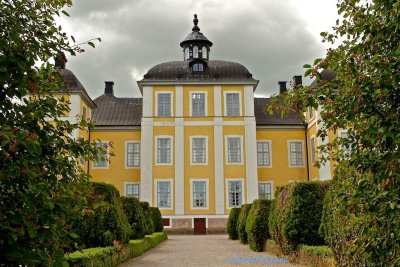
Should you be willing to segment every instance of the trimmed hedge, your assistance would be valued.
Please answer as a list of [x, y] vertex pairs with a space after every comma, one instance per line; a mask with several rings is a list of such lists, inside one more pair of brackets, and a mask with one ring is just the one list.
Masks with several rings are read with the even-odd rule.
[[248, 214], [251, 208], [252, 204], [244, 204], [241, 209], [238, 220], [237, 225], [237, 230], [239, 239], [241, 243], [246, 244], [248, 242], [246, 230], [246, 222]]
[[235, 240], [239, 239], [238, 238], [237, 224], [241, 208], [232, 208], [227, 222], [227, 231], [230, 239]]
[[110, 267], [117, 266], [130, 258], [138, 256], [142, 254], [148, 250], [155, 247], [160, 243], [167, 239], [166, 233], [162, 232], [158, 232], [151, 235], [144, 236], [144, 239], [138, 240], [132, 240], [127, 244], [118, 249], [115, 247], [105, 247], [85, 249], [81, 251], [77, 251], [68, 255], [67, 255], [66, 259], [69, 265], [74, 267], [83, 266]]
[[162, 232], [164, 229], [163, 222], [162, 218], [161, 213], [158, 207], [150, 207], [151, 214], [151, 218], [154, 226], [154, 231], [157, 232]]
[[124, 196], [120, 198], [124, 210], [127, 215], [128, 220], [130, 225], [131, 225], [131, 232], [130, 239], [142, 239], [145, 235], [145, 219], [141, 206], [140, 201], [135, 197], [126, 197]]
[[93, 188], [92, 195], [88, 197], [89, 203], [93, 211], [86, 214], [78, 224], [76, 228], [79, 233], [81, 242], [87, 247], [104, 247], [112, 245], [115, 240], [125, 244], [129, 242], [131, 233], [131, 228], [129, 224], [128, 219], [119, 200], [119, 192], [113, 185], [104, 183], [92, 183]]
[[154, 224], [153, 224], [151, 212], [149, 203], [147, 202], [141, 202], [141, 205], [144, 216], [145, 222], [145, 234], [147, 235], [151, 235], [153, 232], [154, 234]]
[[268, 219], [270, 211], [271, 205], [271, 200], [263, 199], [256, 199], [253, 203], [249, 212], [246, 220], [246, 224], [245, 228], [247, 236], [250, 249], [258, 252], [264, 250], [267, 239], [270, 238], [268, 226]]
[[321, 219], [323, 206], [323, 200], [328, 187], [328, 182], [298, 182], [292, 183], [279, 189], [276, 200], [271, 211], [269, 219], [269, 230], [272, 237], [284, 253], [289, 253], [297, 249], [300, 244], [311, 245], [323, 245], [324, 241], [322, 237], [318, 232], [319, 227], [321, 223]]

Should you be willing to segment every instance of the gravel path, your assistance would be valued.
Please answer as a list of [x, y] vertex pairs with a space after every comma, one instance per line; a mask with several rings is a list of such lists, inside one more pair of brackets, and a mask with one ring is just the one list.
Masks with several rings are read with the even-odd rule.
[[237, 241], [228, 240], [227, 235], [169, 235], [168, 239], [155, 248], [138, 257], [134, 258], [118, 267], [145, 267], [151, 267], [166, 266], [170, 267], [209, 266], [246, 266], [251, 267], [255, 266], [282, 267], [299, 266], [288, 263], [271, 263], [272, 260], [280, 260], [279, 258], [269, 255], [264, 252], [254, 252], [249, 249], [248, 245], [244, 245]]

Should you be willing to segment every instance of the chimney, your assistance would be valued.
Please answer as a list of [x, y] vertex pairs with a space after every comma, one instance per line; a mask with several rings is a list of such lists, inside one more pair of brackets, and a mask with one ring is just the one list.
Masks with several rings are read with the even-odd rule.
[[114, 82], [112, 81], [105, 81], [105, 94], [107, 94], [114, 95], [114, 91], [113, 88]]
[[302, 85], [302, 76], [300, 75], [295, 75], [294, 77], [293, 75], [293, 80], [295, 90], [299, 85]]
[[286, 85], [287, 81], [279, 81], [278, 83], [279, 87], [279, 91], [281, 95], [282, 94], [286, 92], [287, 90]]
[[65, 69], [66, 63], [67, 62], [69, 61], [66, 58], [65, 54], [61, 52], [62, 53], [60, 53], [54, 58], [55, 62], [55, 68], [61, 69]]

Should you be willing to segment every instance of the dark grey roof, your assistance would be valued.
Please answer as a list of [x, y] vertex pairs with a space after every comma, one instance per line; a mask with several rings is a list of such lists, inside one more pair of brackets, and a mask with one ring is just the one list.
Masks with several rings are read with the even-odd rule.
[[251, 73], [242, 65], [238, 63], [218, 60], [213, 60], [208, 62], [208, 67], [202, 72], [192, 72], [188, 61], [173, 61], [160, 64], [153, 67], [144, 75], [144, 79], [141, 81], [209, 81], [214, 82], [218, 81], [225, 82], [229, 81], [256, 82]]
[[[336, 77], [336, 73], [333, 71], [328, 70], [324, 70], [320, 73], [321, 79], [321, 80], [329, 82], [335, 79]], [[312, 82], [311, 86], [316, 86], [318, 84], [318, 80], [316, 79]]]
[[206, 38], [201, 32], [197, 31], [192, 31], [194, 32], [189, 33], [187, 37], [180, 43], [180, 46], [183, 47], [186, 43], [197, 42], [204, 42], [211, 46], [212, 46], [213, 43]]
[[104, 94], [94, 100], [97, 106], [93, 111], [92, 118], [96, 126], [141, 126], [142, 108], [142, 98], [118, 98], [113, 95], [109, 94]]
[[59, 69], [60, 72], [68, 89], [72, 91], [77, 90], [86, 90], [77, 78], [73, 73], [73, 72], [68, 69]]
[[301, 117], [301, 114], [298, 112], [290, 111], [288, 115], [282, 118], [278, 112], [275, 112], [271, 115], [265, 111], [267, 107], [271, 102], [271, 98], [254, 98], [254, 106], [256, 122], [257, 127], [262, 125], [267, 126], [282, 125], [280, 126], [289, 125], [305, 125]]

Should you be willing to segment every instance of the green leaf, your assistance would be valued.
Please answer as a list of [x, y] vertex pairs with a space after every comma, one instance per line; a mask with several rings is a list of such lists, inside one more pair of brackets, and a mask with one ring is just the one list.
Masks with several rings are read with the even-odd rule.
[[61, 11], [65, 16], [70, 17], [70, 15], [67, 11], [63, 10]]
[[91, 47], [95, 48], [95, 46], [93, 42], [88, 42], [88, 45], [93, 46]]
[[304, 63], [303, 68], [310, 68], [313, 67], [309, 64], [305, 64]]

